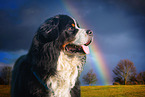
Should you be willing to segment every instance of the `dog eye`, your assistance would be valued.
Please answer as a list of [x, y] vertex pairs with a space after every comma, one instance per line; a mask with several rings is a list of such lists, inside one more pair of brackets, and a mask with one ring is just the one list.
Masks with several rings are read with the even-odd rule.
[[71, 31], [72, 29], [72, 27], [69, 27], [68, 30]]

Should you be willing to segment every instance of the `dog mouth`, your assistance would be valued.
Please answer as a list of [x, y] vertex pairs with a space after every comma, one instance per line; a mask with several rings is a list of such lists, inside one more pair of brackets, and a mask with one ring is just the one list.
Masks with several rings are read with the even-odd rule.
[[90, 41], [83, 45], [79, 45], [71, 44], [67, 44], [65, 47], [65, 51], [67, 51], [69, 53], [78, 53], [85, 54], [89, 54], [89, 49], [88, 45], [93, 41], [91, 39]]

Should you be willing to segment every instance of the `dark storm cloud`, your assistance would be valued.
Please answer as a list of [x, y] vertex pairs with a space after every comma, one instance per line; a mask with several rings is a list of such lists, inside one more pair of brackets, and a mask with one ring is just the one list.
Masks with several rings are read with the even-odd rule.
[[[32, 39], [32, 38], [34, 34], [37, 30], [38, 26], [44, 21], [44, 16], [46, 17], [46, 14], [44, 15], [43, 6], [38, 1], [36, 4], [31, 2], [27, 2], [23, 5], [20, 7], [18, 7], [16, 6], [20, 4], [17, 2], [10, 4], [9, 3], [4, 6], [1, 6], [0, 11], [0, 45], [0, 50], [15, 50], [24, 49], [28, 49], [31, 43]], [[8, 6], [11, 5], [11, 7]], [[40, 7], [41, 6], [43, 7]], [[15, 7], [17, 8], [14, 8]]]
[[137, 31], [142, 39], [144, 39], [145, 33], [143, 33], [145, 30], [145, 16], [142, 10], [145, 9], [145, 7], [142, 0], [139, 0], [137, 4], [134, 1], [129, 3], [128, 0], [89, 0], [85, 0], [84, 1], [81, 5], [81, 7], [78, 6], [78, 3], [74, 5], [76, 9], [80, 9], [76, 12], [79, 13], [80, 18], [84, 18], [84, 20], [88, 23], [89, 28], [91, 28], [95, 30], [99, 34], [109, 35], [123, 33], [134, 33], [129, 37], [136, 36], [136, 32], [134, 31]]
[[[10, 51], [22, 49], [28, 50], [30, 46], [32, 39], [40, 24], [41, 24], [48, 18], [52, 16], [60, 13], [64, 11], [59, 4], [59, 2], [56, 3], [54, 0], [39, 0], [23, 1], [22, 3], [16, 0], [15, 0], [12, 2], [8, 0], [9, 1], [5, 2], [0, 1], [1, 5], [0, 3], [0, 50], [10, 50]], [[55, 9], [52, 8], [55, 6]]]
[[[26, 46], [30, 44], [25, 44], [29, 42], [27, 41], [30, 41], [30, 37], [32, 37], [33, 31], [34, 33], [33, 29], [30, 28], [32, 27], [25, 25], [26, 26], [22, 26], [22, 21], [19, 16], [15, 15], [17, 16], [11, 16], [11, 13], [8, 13], [4, 11], [0, 11], [0, 22], [1, 20], [0, 25], [0, 49], [5, 50], [15, 50], [19, 48], [23, 48], [25, 49], [29, 46]], [[25, 40], [26, 42], [26, 43], [24, 42]]]
[[[94, 30], [98, 34], [106, 36], [119, 35], [121, 35], [118, 33], [126, 33], [126, 31], [128, 31], [127, 33], [133, 33], [128, 35], [128, 37], [141, 38], [143, 42], [145, 34], [143, 33], [145, 30], [144, 25], [145, 27], [145, 17], [143, 13], [144, 13], [144, 1], [140, 0], [137, 2], [134, 0], [130, 3], [129, 0], [92, 0], [80, 0], [74, 1], [76, 0], [71, 0], [71, 2], [74, 7], [79, 14], [77, 15], [79, 16], [85, 20], [88, 24], [89, 28]], [[5, 6], [1, 4], [0, 11], [0, 42], [0, 49], [3, 50], [13, 50], [24, 49], [28, 49], [31, 43], [32, 38], [37, 29], [42, 22], [49, 17], [50, 17], [57, 14], [63, 13], [67, 13], [67, 12], [61, 1], [57, 0], [30, 0], [28, 1], [23, 1], [22, 3], [18, 1], [13, 2], [7, 1], [8, 3], [4, 2]], [[138, 33], [136, 32], [139, 31]]]

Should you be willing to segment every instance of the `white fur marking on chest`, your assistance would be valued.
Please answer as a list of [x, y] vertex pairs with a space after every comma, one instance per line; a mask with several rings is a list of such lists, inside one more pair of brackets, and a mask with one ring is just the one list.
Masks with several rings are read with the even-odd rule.
[[71, 97], [70, 92], [71, 88], [75, 87], [74, 86], [79, 72], [81, 72], [82, 64], [78, 57], [75, 57], [71, 58], [66, 55], [62, 52], [60, 52], [60, 55], [58, 59], [57, 66], [57, 75], [53, 76], [50, 77], [47, 82], [48, 87], [51, 87], [53, 93], [51, 93], [51, 97]]

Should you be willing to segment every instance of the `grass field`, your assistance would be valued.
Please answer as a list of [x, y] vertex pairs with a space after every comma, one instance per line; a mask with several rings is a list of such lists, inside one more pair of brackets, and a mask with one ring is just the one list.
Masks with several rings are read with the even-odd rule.
[[111, 86], [82, 86], [81, 89], [81, 96], [84, 97], [145, 97], [145, 85], [113, 85]]
[[[145, 97], [145, 85], [117, 85], [113, 86], [114, 85], [110, 86], [81, 86], [81, 96], [84, 97]], [[0, 97], [10, 97], [10, 86], [4, 85], [0, 85]]]
[[0, 85], [0, 97], [10, 97], [10, 86], [6, 85]]

